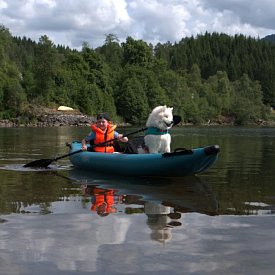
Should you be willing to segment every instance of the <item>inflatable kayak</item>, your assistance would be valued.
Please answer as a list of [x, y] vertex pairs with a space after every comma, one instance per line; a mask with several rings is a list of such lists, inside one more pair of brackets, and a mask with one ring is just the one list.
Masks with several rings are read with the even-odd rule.
[[[86, 151], [79, 152], [79, 153], [70, 155], [70, 160], [75, 168], [94, 172], [124, 176], [147, 177], [153, 176], [158, 177], [188, 176], [198, 174], [203, 172], [210, 168], [217, 159], [219, 151], [219, 146], [217, 145], [210, 146], [188, 150], [184, 149], [173, 151], [175, 152], [160, 154], [131, 154], [115, 153], [109, 154]], [[72, 142], [70, 145], [70, 150], [69, 154], [81, 150], [81, 142]]]

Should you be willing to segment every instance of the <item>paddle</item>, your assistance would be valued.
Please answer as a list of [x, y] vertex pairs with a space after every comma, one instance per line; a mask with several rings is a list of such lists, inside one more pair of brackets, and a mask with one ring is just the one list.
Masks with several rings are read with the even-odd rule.
[[174, 126], [180, 123], [181, 121], [181, 116], [175, 115], [173, 117], [173, 126]]
[[[33, 168], [37, 168], [42, 167], [40, 168], [45, 168], [53, 162], [66, 157], [82, 152], [83, 152], [82, 148], [81, 150], [78, 150], [71, 153], [50, 159], [41, 159], [33, 161], [22, 166], [27, 168], [29, 167]], [[114, 138], [104, 142], [90, 146], [89, 149], [89, 150], [95, 147], [104, 145], [113, 141], [118, 140], [118, 138]], [[123, 136], [127, 136], [127, 137], [146, 130], [149, 129], [146, 127], [144, 128], [143, 128], [127, 134]], [[177, 125], [181, 120], [181, 117], [179, 116], [173, 116], [173, 121], [174, 121], [173, 125]]]

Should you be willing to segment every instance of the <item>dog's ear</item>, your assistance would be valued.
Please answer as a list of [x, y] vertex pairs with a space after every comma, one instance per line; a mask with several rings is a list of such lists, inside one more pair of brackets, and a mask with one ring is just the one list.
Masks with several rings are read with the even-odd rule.
[[153, 109], [152, 113], [158, 113], [162, 112], [166, 110], [166, 105], [164, 106], [158, 106]]
[[160, 111], [164, 112], [167, 108], [167, 106], [166, 105], [162, 106], [162, 107]]

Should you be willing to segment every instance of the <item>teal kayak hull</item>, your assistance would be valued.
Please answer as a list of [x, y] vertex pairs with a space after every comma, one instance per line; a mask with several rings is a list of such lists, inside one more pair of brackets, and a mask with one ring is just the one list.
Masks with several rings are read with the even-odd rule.
[[[124, 176], [145, 177], [163, 177], [188, 176], [198, 174], [204, 172], [210, 168], [218, 158], [219, 149], [219, 145], [211, 145], [213, 146], [202, 147], [189, 150], [182, 150], [171, 153], [159, 154], [127, 154], [117, 153], [109, 154], [85, 151], [71, 155], [70, 160], [75, 168], [88, 171], [92, 171], [100, 173]], [[81, 149], [81, 143], [77, 142], [73, 142], [70, 146], [70, 154]]]

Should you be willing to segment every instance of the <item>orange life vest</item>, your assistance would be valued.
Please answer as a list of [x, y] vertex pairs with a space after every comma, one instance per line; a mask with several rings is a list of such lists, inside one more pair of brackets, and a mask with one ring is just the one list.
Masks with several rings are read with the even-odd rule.
[[[106, 132], [104, 132], [94, 124], [92, 126], [91, 124], [91, 129], [95, 132], [95, 136], [94, 143], [95, 145], [109, 140], [114, 139], [114, 131], [117, 126], [115, 125], [108, 125], [107, 128]], [[112, 153], [114, 152], [114, 148], [111, 143], [108, 143], [106, 144], [94, 147], [93, 149], [95, 152], [108, 153]]]
[[[94, 194], [95, 200], [91, 206], [91, 211], [97, 211], [97, 208], [102, 205], [105, 204], [105, 209], [104, 213], [112, 213], [116, 212], [116, 210], [113, 206], [115, 202], [114, 197], [114, 190], [103, 190], [95, 188], [94, 190]], [[96, 192], [99, 191], [101, 192]]]

